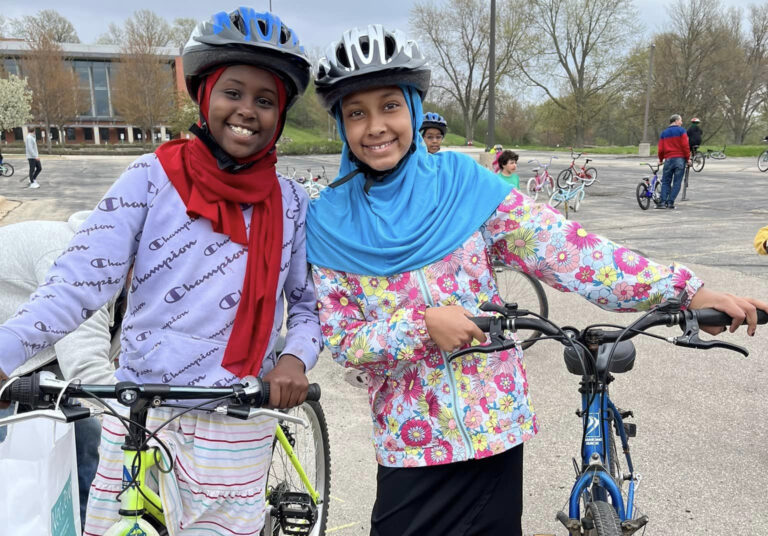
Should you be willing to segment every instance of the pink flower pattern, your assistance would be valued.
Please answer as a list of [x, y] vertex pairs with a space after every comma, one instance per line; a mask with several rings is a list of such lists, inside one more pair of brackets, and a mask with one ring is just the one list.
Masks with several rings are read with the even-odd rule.
[[[390, 467], [428, 466], [480, 458], [508, 450], [535, 436], [539, 427], [532, 407], [521, 351], [513, 349], [495, 354], [469, 354], [448, 364], [427, 331], [423, 316], [428, 306], [459, 304], [478, 315], [478, 295], [500, 302], [488, 253], [517, 270], [526, 271], [557, 290], [577, 292], [592, 302], [619, 312], [641, 310], [650, 298], [675, 296], [685, 289], [690, 297], [702, 283], [685, 267], [658, 265], [583, 229], [544, 204], [534, 205], [527, 197], [513, 190], [485, 224], [454, 251], [422, 269], [391, 276], [363, 279], [380, 283], [378, 288], [359, 284], [363, 276], [313, 266], [323, 338], [334, 359], [343, 366], [359, 352], [365, 354], [364, 364], [355, 364], [371, 373], [369, 397], [377, 462]], [[616, 272], [616, 280], [608, 285], [594, 283], [596, 274], [605, 266]], [[526, 235], [526, 260], [512, 253], [511, 240], [518, 240]], [[388, 293], [386, 308], [381, 297], [381, 291]]]

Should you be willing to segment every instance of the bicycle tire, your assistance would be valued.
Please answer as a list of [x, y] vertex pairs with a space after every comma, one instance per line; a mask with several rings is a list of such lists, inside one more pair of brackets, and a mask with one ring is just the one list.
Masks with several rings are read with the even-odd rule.
[[558, 194], [560, 194], [561, 190], [556, 190], [556, 191], [552, 193], [549, 199], [548, 203], [551, 207], [556, 208], [563, 202], [563, 196]]
[[[309, 479], [321, 497], [317, 509], [317, 518], [309, 536], [324, 536], [326, 529], [330, 494], [331, 462], [330, 447], [327, 422], [320, 402], [306, 401], [302, 405], [285, 411], [290, 414], [301, 417], [309, 422], [309, 426], [305, 428], [299, 424], [284, 422], [280, 424], [294, 442], [293, 449]], [[273, 446], [273, 455], [267, 478], [266, 485], [270, 495], [267, 501], [267, 508], [275, 508], [279, 504], [281, 492], [307, 493], [286, 453], [275, 439]], [[284, 535], [279, 519], [274, 519], [271, 536]]]
[[768, 171], [768, 150], [764, 150], [758, 157], [757, 163], [758, 169], [762, 172]]
[[9, 177], [13, 175], [15, 170], [14, 169], [12, 165], [8, 163], [4, 163], [0, 168], [1, 171], [2, 169], [2, 175], [6, 177]]
[[556, 182], [557, 187], [563, 189], [567, 187], [569, 182], [571, 182], [572, 178], [572, 172], [570, 168], [568, 168], [563, 170], [557, 175]]
[[554, 182], [555, 182], [551, 175], [548, 172], [544, 181], [544, 188], [547, 193], [547, 195], [551, 195], [555, 190], [555, 186]]
[[536, 201], [538, 195], [537, 182], [536, 177], [529, 179], [527, 186], [527, 192], [529, 197], [534, 201]]
[[594, 184], [597, 180], [597, 170], [593, 167], [589, 167], [585, 169], [584, 174], [585, 175], [583, 179], [585, 187], [588, 187]]
[[572, 208], [573, 208], [574, 212], [578, 212], [585, 197], [585, 193], [584, 186], [582, 186], [582, 187], [575, 196], [575, 200]]
[[586, 519], [591, 520], [593, 525], [592, 528], [584, 531], [585, 536], [622, 536], [623, 533], [618, 515], [613, 507], [605, 501], [595, 501], [587, 504], [585, 515]]
[[725, 152], [721, 151], [715, 151], [709, 156], [712, 158], [718, 160], [722, 160], [726, 158]]
[[693, 157], [691, 162], [691, 166], [695, 172], [699, 172], [703, 170], [706, 160], [706, 156], [702, 153], [696, 153]]
[[[494, 274], [497, 287], [500, 296], [504, 301], [518, 303], [519, 307], [534, 312], [547, 319], [549, 310], [547, 297], [543, 287], [537, 279], [530, 275], [496, 263], [494, 267]], [[518, 330], [518, 336], [522, 341], [521, 345], [523, 349], [527, 349], [535, 343], [535, 339], [541, 335], [541, 331], [525, 330]]]
[[661, 203], [661, 182], [657, 180], [653, 189], [653, 191], [652, 198], [655, 204], [657, 205]]
[[650, 206], [651, 198], [648, 194], [649, 189], [647, 184], [644, 182], [642, 182], [637, 185], [636, 192], [636, 197], [638, 204], [642, 210], [648, 210], [649, 206]]

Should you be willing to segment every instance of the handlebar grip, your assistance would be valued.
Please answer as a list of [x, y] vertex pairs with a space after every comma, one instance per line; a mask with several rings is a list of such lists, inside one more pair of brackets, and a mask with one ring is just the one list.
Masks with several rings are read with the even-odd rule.
[[[699, 325], [704, 326], [721, 326], [725, 327], [730, 326], [733, 320], [728, 314], [714, 309], [702, 309], [698, 310], [694, 310]], [[761, 310], [757, 310], [758, 324], [764, 324], [768, 323], [768, 313]]]
[[471, 317], [470, 320], [478, 326], [480, 330], [487, 333], [490, 329], [490, 325], [492, 317]]
[[14, 381], [3, 394], [2, 401], [18, 402], [20, 404], [35, 407], [39, 400], [39, 374], [32, 374], [28, 376], [23, 376]]
[[310, 383], [308, 389], [306, 400], [309, 401], [319, 401], [321, 394], [321, 389], [319, 384], [315, 383]]

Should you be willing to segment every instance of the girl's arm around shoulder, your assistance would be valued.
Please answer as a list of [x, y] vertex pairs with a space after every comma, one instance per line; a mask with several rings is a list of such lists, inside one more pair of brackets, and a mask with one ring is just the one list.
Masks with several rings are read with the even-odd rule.
[[[374, 374], [387, 375], [402, 361], [417, 361], [425, 357], [425, 345], [430, 340], [425, 321], [426, 304], [401, 306], [385, 318], [379, 318], [375, 309], [370, 311], [367, 318], [363, 313], [362, 300], [366, 298], [360, 283], [354, 278], [348, 277], [345, 273], [313, 266], [312, 273], [317, 291], [318, 306], [323, 337], [335, 360], [345, 366], [365, 369]], [[386, 279], [378, 278], [377, 283]]]
[[[158, 189], [151, 179], [158, 171], [156, 157], [152, 154], [143, 156], [130, 165], [99, 202], [88, 219], [81, 225], [69, 244], [48, 272], [45, 283], [39, 287], [28, 302], [20, 307], [18, 314], [0, 327], [0, 367], [5, 371], [15, 370], [26, 360], [41, 350], [50, 346], [74, 330], [113, 297], [125, 282], [125, 277], [132, 263], [147, 213], [147, 209]], [[159, 178], [166, 177], [160, 168]]]
[[686, 304], [703, 283], [687, 268], [679, 264], [664, 265], [646, 258], [601, 236], [587, 231], [576, 221], [567, 220], [558, 212], [544, 203], [537, 203], [522, 193], [512, 190], [484, 226], [483, 234], [494, 258], [507, 265], [532, 275], [557, 290], [578, 293], [601, 308], [619, 311], [632, 311], [645, 310], [655, 304], [684, 292]]

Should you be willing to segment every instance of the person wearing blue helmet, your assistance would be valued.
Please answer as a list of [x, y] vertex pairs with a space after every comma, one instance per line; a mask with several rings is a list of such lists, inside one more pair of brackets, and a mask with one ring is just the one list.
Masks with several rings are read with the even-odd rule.
[[479, 306], [486, 301], [502, 304], [491, 259], [533, 275], [561, 291], [577, 292], [596, 305], [619, 312], [648, 308], [659, 299], [679, 297], [690, 307], [720, 306], [735, 318], [748, 317], [752, 334], [756, 324], [755, 304], [768, 309], [768, 304], [702, 289], [700, 280], [682, 266], [658, 264], [582, 228], [547, 205], [539, 205], [466, 155], [448, 150], [429, 155], [419, 133], [423, 120], [422, 100], [429, 86], [430, 70], [418, 44], [399, 31], [374, 25], [349, 30], [329, 45], [319, 63], [315, 84], [318, 95], [335, 120], [343, 143], [339, 176], [310, 206], [307, 218], [307, 257], [312, 266], [323, 336], [333, 358], [343, 366], [369, 371], [368, 389], [373, 439], [378, 466], [376, 499], [371, 516], [371, 536], [522, 535], [523, 445], [538, 433], [539, 424], [532, 406], [521, 348], [466, 355], [449, 362], [447, 354], [486, 336], [466, 317], [483, 315]]
[[[141, 384], [228, 386], [259, 375], [270, 384], [269, 406], [283, 409], [303, 403], [309, 386], [305, 374], [316, 362], [321, 343], [315, 295], [306, 261], [304, 221], [309, 199], [302, 187], [277, 175], [275, 145], [284, 127], [287, 110], [309, 84], [311, 64], [294, 31], [274, 15], [243, 7], [231, 12], [220, 12], [197, 24], [182, 52], [184, 74], [189, 95], [199, 106], [199, 122], [190, 128], [196, 137], [170, 141], [132, 163], [96, 207], [47, 276], [46, 283], [23, 308], [24, 312], [0, 326], [0, 370], [11, 372], [31, 356], [33, 348], [45, 348], [75, 328], [131, 278], [116, 379]], [[161, 460], [147, 479], [162, 498], [168, 535], [258, 535], [265, 522], [266, 477], [271, 458], [276, 421], [270, 418], [242, 421], [211, 411], [152, 408], [146, 422], [168, 448], [156, 451]], [[109, 526], [118, 521], [123, 483], [123, 445], [126, 431], [118, 419], [108, 414], [103, 418], [99, 466], [91, 488], [84, 535], [112, 534]], [[287, 335], [282, 353], [276, 355], [275, 342], [287, 314]], [[124, 533], [144, 533], [143, 519]]]
[[439, 152], [441, 148], [442, 143], [447, 131], [447, 121], [437, 113], [429, 112], [424, 114], [421, 127], [420, 132], [425, 142], [428, 153], [433, 154]]

